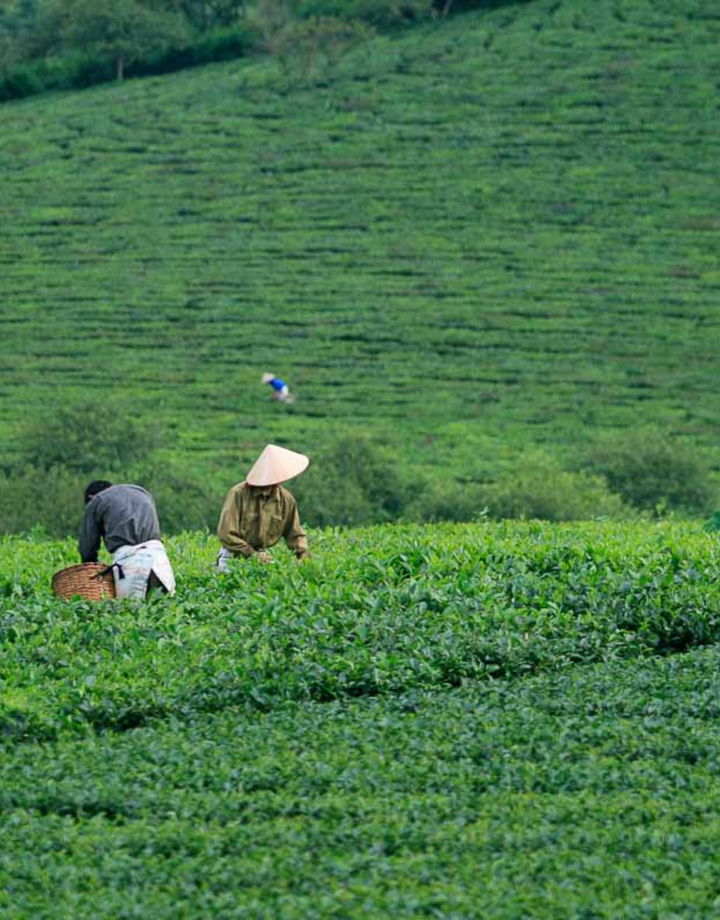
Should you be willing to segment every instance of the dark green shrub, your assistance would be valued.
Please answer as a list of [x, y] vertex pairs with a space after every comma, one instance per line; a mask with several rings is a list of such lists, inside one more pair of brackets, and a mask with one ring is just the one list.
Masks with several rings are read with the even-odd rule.
[[[0, 102], [22, 98], [42, 92], [77, 89], [112, 81], [117, 78], [117, 61], [107, 54], [78, 51], [67, 52], [25, 62], [16, 56], [4, 62], [0, 60]], [[254, 25], [244, 22], [229, 28], [220, 28], [183, 43], [166, 45], [125, 63], [124, 74], [129, 77], [170, 73], [184, 68], [241, 57], [251, 52], [260, 45], [260, 33]]]
[[314, 458], [311, 469], [291, 487], [300, 503], [303, 520], [314, 526], [345, 525], [354, 526], [402, 519], [419, 522], [452, 521], [472, 521], [487, 515], [497, 519], [532, 518], [554, 521], [590, 519], [600, 517], [622, 519], [633, 515], [619, 495], [612, 494], [603, 478], [580, 471], [568, 471], [546, 455], [534, 455], [523, 460], [513, 473], [487, 485], [468, 485], [446, 480], [412, 482], [400, 469], [393, 454], [367, 438], [353, 436], [338, 441], [329, 451]]
[[115, 79], [115, 65], [111, 60], [82, 52], [72, 52], [59, 56], [55, 56], [22, 64], [17, 63], [0, 76], [0, 102], [23, 98], [42, 92], [67, 90], [82, 88]]
[[220, 28], [202, 35], [186, 45], [171, 48], [154, 55], [150, 55], [139, 61], [128, 69], [128, 75], [135, 76], [170, 73], [188, 67], [234, 59], [250, 53], [260, 44], [260, 33], [252, 23], [242, 23], [230, 28]]
[[75, 473], [82, 473], [95, 478], [101, 474], [126, 469], [133, 463], [146, 459], [148, 454], [160, 441], [159, 430], [128, 415], [121, 403], [84, 402], [55, 408], [29, 424], [20, 437], [22, 466], [47, 471], [59, 467]]
[[155, 500], [163, 533], [174, 534], [186, 531], [208, 530], [215, 532], [223, 499], [223, 490], [206, 477], [201, 478], [180, 468], [170, 460], [164, 460], [141, 465], [127, 473], [127, 480], [138, 484], [149, 491]]
[[313, 526], [352, 525], [387, 522], [397, 520], [403, 512], [407, 496], [407, 487], [398, 470], [397, 460], [387, 449], [365, 437], [349, 436], [339, 440], [325, 452], [315, 456], [309, 470], [291, 487], [300, 504], [302, 519]]
[[346, 20], [360, 20], [381, 27], [427, 17], [432, 13], [432, 0], [299, 0], [295, 14], [298, 18], [321, 17], [334, 17]]
[[434, 0], [433, 6], [437, 14], [442, 15], [447, 15], [464, 12], [476, 9], [494, 10], [506, 6], [516, 6], [525, 3], [534, 2], [534, 0]]
[[14, 67], [0, 74], [0, 102], [23, 98], [42, 91], [48, 88], [43, 79], [43, 69], [42, 65], [35, 64], [30, 66]]
[[704, 527], [705, 532], [710, 533], [717, 533], [720, 529], [720, 510], [715, 510], [712, 514], [706, 521]]
[[169, 532], [196, 529], [215, 528], [222, 498], [222, 489], [212, 487], [210, 478], [179, 468], [168, 455], [160, 457], [156, 449], [162, 440], [162, 431], [150, 423], [127, 417], [120, 402], [102, 404], [85, 402], [72, 406], [62, 407], [32, 422], [20, 438], [20, 459], [0, 475], [0, 533], [22, 533], [39, 526], [52, 536], [74, 534], [78, 528], [83, 506], [82, 496], [89, 479], [106, 478], [114, 482], [134, 482], [148, 489], [155, 498], [163, 530]]
[[459, 484], [454, 482], [438, 479], [417, 484], [412, 490], [412, 497], [408, 502], [403, 518], [408, 521], [421, 522], [467, 522], [474, 521], [484, 516], [486, 510], [483, 491], [478, 485]]
[[47, 471], [29, 468], [9, 474], [0, 472], [0, 534], [25, 533], [40, 528], [50, 536], [61, 537], [77, 533], [83, 509], [83, 491], [87, 483], [87, 477], [63, 468], [55, 468]]
[[697, 451], [657, 429], [639, 429], [634, 431], [606, 438], [594, 445], [584, 458], [583, 466], [606, 479], [611, 490], [623, 496], [625, 500], [637, 508], [657, 512], [666, 509], [695, 513], [705, 513], [713, 506], [716, 496], [716, 489], [712, 481], [708, 464]]
[[246, 0], [159, 0], [159, 4], [170, 10], [175, 10], [181, 12], [192, 26], [200, 31], [207, 31], [215, 28], [233, 25], [246, 14]]
[[46, 77], [49, 84], [46, 88], [64, 90], [89, 87], [100, 83], [109, 82], [116, 78], [115, 64], [111, 59], [80, 53], [72, 53], [61, 58], [49, 59], [46, 63]]
[[5, 75], [17, 64], [18, 56], [15, 47], [15, 43], [6, 33], [5, 35], [0, 28], [0, 77]]
[[[8, 473], [0, 473], [0, 534], [25, 533], [38, 528], [52, 537], [74, 536], [78, 530], [83, 511], [83, 493], [90, 475], [58, 466], [48, 470], [29, 468]], [[97, 476], [116, 482], [134, 482], [146, 488], [155, 499], [163, 533], [169, 534], [192, 530], [215, 530], [222, 500], [222, 490], [213, 487], [208, 481], [184, 472], [164, 461], [114, 475], [105, 468], [98, 468]]]
[[300, 79], [305, 80], [324, 69], [332, 69], [347, 50], [370, 37], [373, 32], [371, 27], [357, 20], [347, 20], [335, 17], [314, 17], [298, 20], [290, 16], [285, 8], [281, 6], [271, 10], [265, 20], [261, 20], [260, 27], [262, 31], [264, 48], [277, 59], [283, 72], [294, 80]]
[[497, 519], [514, 518], [534, 518], [551, 521], [592, 519], [599, 517], [622, 518], [629, 516], [629, 512], [621, 497], [610, 492], [603, 478], [579, 471], [567, 471], [550, 458], [542, 456], [535, 456], [521, 462], [515, 472], [484, 488], [482, 495], [490, 516]]

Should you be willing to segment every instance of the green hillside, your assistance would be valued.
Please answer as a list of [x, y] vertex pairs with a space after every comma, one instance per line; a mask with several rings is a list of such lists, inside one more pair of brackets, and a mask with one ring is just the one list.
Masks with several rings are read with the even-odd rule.
[[73, 542], [0, 538], [0, 918], [11, 920], [232, 918], [373, 920], [386, 917], [497, 920], [621, 920], [714, 917], [718, 894], [718, 695], [720, 690], [718, 540], [687, 524], [546, 526], [516, 523], [372, 529], [313, 535], [314, 559], [301, 566], [281, 551], [274, 566], [242, 565], [222, 579], [210, 570], [216, 544], [203, 534], [173, 538], [167, 547], [178, 577], [178, 596], [147, 603], [60, 601], [49, 594], [52, 571], [76, 559]]
[[[720, 14], [715, 0], [539, 0], [461, 15], [376, 39], [306, 79], [265, 58], [3, 105], [0, 109], [0, 347], [2, 406], [0, 429], [7, 459], [17, 453], [16, 435], [39, 410], [90, 396], [99, 408], [113, 396], [164, 428], [165, 445], [195, 475], [232, 482], [269, 439], [311, 453], [348, 430], [376, 433], [401, 447], [410, 465], [471, 480], [491, 477], [534, 444], [565, 454], [600, 431], [653, 422], [700, 446], [710, 444], [720, 419], [714, 370], [720, 344], [717, 175]], [[299, 396], [290, 411], [273, 404], [258, 380], [265, 369], [282, 374]]]

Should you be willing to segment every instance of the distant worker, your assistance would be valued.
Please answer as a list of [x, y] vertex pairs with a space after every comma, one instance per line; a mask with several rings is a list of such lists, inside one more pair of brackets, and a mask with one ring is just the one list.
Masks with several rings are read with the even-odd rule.
[[296, 499], [281, 484], [301, 474], [309, 465], [309, 457], [275, 445], [267, 445], [249, 472], [245, 481], [232, 487], [227, 494], [220, 516], [217, 533], [222, 545], [217, 561], [218, 572], [229, 572], [229, 560], [234, 557], [253, 558], [262, 563], [274, 563], [272, 556], [266, 551], [282, 538], [300, 562], [308, 553], [307, 535], [300, 523]]
[[273, 391], [272, 398], [277, 401], [287, 404], [291, 404], [295, 401], [295, 397], [290, 392], [287, 383], [275, 375], [270, 373], [264, 373], [262, 376], [262, 383], [270, 385]]
[[139, 485], [125, 484], [112, 485], [109, 481], [97, 480], [90, 483], [85, 490], [85, 512], [81, 526], [78, 547], [82, 562], [96, 562], [102, 539], [108, 551], [114, 554], [112, 566], [117, 597], [145, 599], [149, 589], [155, 588], [172, 595], [176, 592], [174, 574], [161, 539], [160, 527], [153, 497]]

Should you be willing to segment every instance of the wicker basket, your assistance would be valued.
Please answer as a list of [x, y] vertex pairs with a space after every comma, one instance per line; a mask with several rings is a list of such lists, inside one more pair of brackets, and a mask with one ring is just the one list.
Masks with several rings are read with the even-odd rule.
[[65, 568], [54, 575], [52, 581], [52, 589], [55, 595], [67, 599], [79, 596], [86, 600], [99, 600], [115, 597], [115, 587], [112, 572], [100, 575], [108, 568], [106, 564], [98, 563], [86, 563]]

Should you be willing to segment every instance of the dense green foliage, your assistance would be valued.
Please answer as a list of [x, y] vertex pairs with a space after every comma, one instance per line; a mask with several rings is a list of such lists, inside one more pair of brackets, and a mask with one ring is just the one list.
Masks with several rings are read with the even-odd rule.
[[546, 524], [468, 526], [316, 534], [314, 559], [299, 567], [283, 549], [275, 567], [239, 563], [232, 574], [218, 578], [211, 568], [218, 546], [215, 538], [178, 537], [169, 544], [182, 587], [176, 601], [137, 608], [128, 605], [58, 604], [48, 590], [51, 572], [76, 558], [74, 545], [4, 539], [0, 608], [4, 691], [0, 714], [0, 729], [10, 738], [51, 738], [92, 728], [126, 728], [154, 716], [179, 715], [246, 702], [265, 708], [290, 700], [317, 700], [456, 685], [493, 676], [511, 677], [593, 660], [672, 652], [720, 639], [720, 588], [715, 577], [720, 553], [716, 537], [696, 529], [644, 524], [550, 529]]
[[[681, 469], [653, 469], [651, 496], [636, 494], [641, 482], [615, 477], [604, 493], [597, 481], [566, 475], [607, 431], [630, 443], [640, 419], [696, 454], [712, 445], [719, 420], [715, 401], [717, 185], [713, 166], [720, 124], [715, 116], [714, 88], [720, 21], [714, 3], [636, 0], [623, 5], [538, 0], [531, 4], [502, 5], [374, 39], [303, 81], [271, 60], [241, 62], [75, 94], [3, 106], [0, 116], [1, 249], [0, 256], [3, 468], [30, 482], [21, 434], [31, 419], [84, 397], [121, 406], [163, 434], [152, 468], [173, 458], [172, 480], [209, 495], [201, 519], [170, 508], [182, 527], [213, 521], [226, 488], [240, 479], [268, 440], [331, 458], [346, 437], [370, 436], [398, 466], [407, 517], [474, 516], [483, 511], [564, 517], [617, 513], [617, 498], [651, 508], [686, 506], [667, 494]], [[273, 404], [258, 378], [268, 368], [287, 377], [298, 399], [291, 408]], [[691, 489], [691, 512], [707, 514], [715, 503], [711, 480], [697, 467], [701, 481]], [[7, 484], [0, 505], [10, 509], [3, 530], [27, 527]], [[354, 483], [336, 520], [364, 521]], [[328, 521], [331, 509], [307, 496], [302, 507], [309, 521]], [[122, 479], [146, 473], [124, 466]]]
[[63, 602], [49, 597], [48, 576], [73, 557], [70, 544], [5, 538], [0, 545], [1, 730], [0, 780], [0, 916], [50, 918], [186, 917], [343, 918], [431, 916], [507, 920], [521, 916], [559, 920], [712, 916], [718, 894], [717, 795], [720, 599], [715, 576], [720, 558], [718, 538], [679, 524], [551, 526], [509, 524], [313, 533], [314, 559], [300, 567], [279, 552], [276, 567], [242, 565], [228, 578], [210, 573], [214, 542], [188, 536], [169, 541], [179, 580], [178, 596], [146, 604]]
[[0, 912], [7, 916], [114, 920], [118, 917], [312, 919], [318, 918], [433, 917], [490, 920], [580, 920], [627, 920], [713, 917], [718, 893], [718, 711], [720, 659], [715, 649], [669, 659], [577, 668], [565, 674], [444, 693], [414, 692], [393, 698], [307, 705], [265, 715], [234, 709], [210, 718], [63, 743], [5, 748], [0, 756], [3, 849], [0, 853]]
[[[11, 0], [0, 9], [0, 101], [21, 98], [45, 91], [77, 88], [126, 77], [170, 72], [194, 65], [266, 52], [274, 54], [283, 62], [300, 61], [300, 71], [308, 77], [319, 58], [331, 63], [356, 40], [368, 37], [375, 28], [388, 28], [450, 13], [451, 4], [438, 5], [432, 0], [257, 0], [248, 4], [245, 0]], [[492, 0], [475, 0], [474, 6], [493, 6]]]
[[690, 446], [678, 444], [665, 434], [643, 428], [639, 428], [628, 436], [607, 438], [594, 445], [585, 463], [608, 482], [610, 488], [621, 494], [636, 507], [653, 510], [660, 502], [674, 509], [699, 510], [712, 506], [715, 491], [710, 482], [706, 462]]
[[[193, 63], [196, 46], [203, 46], [218, 29], [232, 27], [237, 34], [236, 51], [248, 50], [254, 43], [243, 17], [245, 10], [244, 0], [7, 0], [0, 12], [0, 99], [15, 98], [48, 89], [80, 86], [114, 77], [121, 79], [127, 71], [136, 73], [151, 72], [164, 60], [166, 70]], [[219, 46], [218, 60], [224, 57]]]
[[64, 407], [49, 414], [40, 414], [28, 424], [21, 437], [22, 456], [29, 466], [45, 470], [60, 466], [89, 476], [94, 472], [126, 467], [146, 457], [160, 437], [149, 425], [124, 416], [124, 406], [107, 404], [100, 407], [92, 400]]
[[[117, 80], [119, 75], [142, 76], [171, 73], [185, 68], [238, 58], [252, 53], [259, 40], [259, 33], [252, 24], [243, 23], [234, 27], [204, 32], [189, 43], [171, 44], [168, 39], [172, 36], [163, 33], [163, 41], [156, 41], [151, 35], [139, 33], [133, 48], [129, 48], [124, 55], [110, 56], [112, 35], [103, 39], [102, 46], [109, 49], [104, 53], [84, 50], [68, 51], [61, 55], [34, 57], [21, 63], [6, 60], [5, 67], [0, 66], [0, 103], [52, 91], [77, 89]], [[183, 23], [175, 25], [175, 35], [182, 35]], [[7, 39], [7, 47], [13, 48], [14, 39]]]

